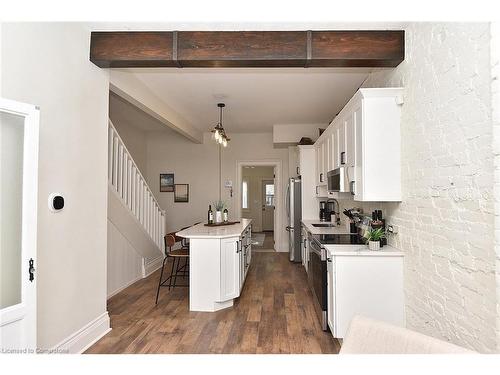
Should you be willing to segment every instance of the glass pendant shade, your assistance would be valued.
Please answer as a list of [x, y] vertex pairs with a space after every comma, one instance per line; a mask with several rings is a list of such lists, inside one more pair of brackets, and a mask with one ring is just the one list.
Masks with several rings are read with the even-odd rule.
[[217, 106], [218, 106], [220, 110], [219, 117], [219, 121], [212, 131], [214, 133], [213, 137], [218, 144], [224, 146], [222, 147], [227, 147], [229, 139], [228, 138], [225, 133], [222, 123], [222, 110], [225, 106], [225, 104], [223, 103], [218, 103]]

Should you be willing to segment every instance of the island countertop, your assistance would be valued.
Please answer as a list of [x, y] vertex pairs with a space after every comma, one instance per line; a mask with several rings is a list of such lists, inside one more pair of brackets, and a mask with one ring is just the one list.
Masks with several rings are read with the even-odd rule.
[[232, 225], [220, 226], [215, 226], [211, 227], [203, 225], [206, 223], [201, 223], [185, 229], [180, 231], [176, 233], [177, 236], [190, 239], [220, 239], [234, 237], [239, 236], [251, 223], [252, 219], [247, 219], [241, 218], [238, 223]]

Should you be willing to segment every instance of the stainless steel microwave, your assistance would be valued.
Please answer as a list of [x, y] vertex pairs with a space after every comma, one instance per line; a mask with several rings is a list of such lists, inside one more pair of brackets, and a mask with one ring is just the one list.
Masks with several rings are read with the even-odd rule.
[[339, 167], [339, 168], [332, 170], [327, 173], [327, 188], [329, 192], [347, 192], [348, 190], [346, 182], [345, 171], [345, 167]]

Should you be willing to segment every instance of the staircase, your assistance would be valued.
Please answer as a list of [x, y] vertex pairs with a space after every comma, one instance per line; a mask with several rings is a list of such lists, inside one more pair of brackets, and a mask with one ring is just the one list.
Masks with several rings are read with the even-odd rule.
[[156, 270], [163, 260], [163, 238], [165, 234], [165, 212], [161, 208], [123, 141], [109, 119], [108, 138], [108, 298], [127, 286]]

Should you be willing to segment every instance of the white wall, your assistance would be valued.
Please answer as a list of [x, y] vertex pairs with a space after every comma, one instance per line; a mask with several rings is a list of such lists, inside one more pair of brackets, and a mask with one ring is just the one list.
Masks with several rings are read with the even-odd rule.
[[[206, 221], [208, 205], [218, 199], [218, 149], [214, 141], [210, 140], [210, 134], [204, 134], [204, 144], [196, 144], [171, 130], [159, 132], [148, 132], [147, 160], [148, 168], [147, 176], [148, 182], [160, 204], [166, 211], [167, 232], [177, 230], [198, 221]], [[223, 150], [222, 161], [222, 197], [229, 205], [229, 216], [234, 220], [236, 209], [239, 204], [236, 200], [237, 176], [237, 162], [249, 160], [280, 160], [282, 164], [282, 188], [281, 197], [285, 197], [288, 174], [288, 149], [273, 149], [272, 133], [258, 133], [256, 134], [229, 134], [231, 141], [228, 147]], [[174, 203], [173, 193], [159, 192], [159, 173], [175, 173], [175, 183], [186, 183], [190, 185], [190, 196], [189, 203]], [[286, 252], [288, 247], [286, 234], [284, 227], [280, 229], [283, 241], [279, 249]], [[230, 198], [230, 190], [223, 187], [226, 180], [233, 181], [233, 196]], [[286, 218], [285, 207], [282, 203], [282, 217]]]
[[143, 277], [142, 268], [143, 258], [137, 252], [127, 239], [113, 223], [108, 219], [107, 225], [108, 235], [107, 257], [108, 261], [107, 276], [107, 297], [109, 298], [133, 283]]
[[[405, 285], [407, 324], [409, 328], [483, 352], [496, 351], [495, 318], [496, 303], [493, 210], [493, 166], [490, 87], [489, 24], [438, 24], [414, 23], [406, 29], [406, 59], [395, 69], [372, 73], [365, 83], [365, 87], [405, 86], [405, 102], [402, 108], [402, 178], [403, 202], [399, 204], [364, 204], [365, 213], [379, 207], [384, 210], [388, 220], [399, 227], [399, 234], [390, 242], [405, 252]], [[359, 202], [345, 201], [344, 206], [360, 206]]]
[[[37, 266], [38, 288], [38, 334], [37, 343], [39, 348], [50, 348], [60, 343], [90, 322], [106, 313], [106, 236], [107, 158], [108, 73], [89, 62], [89, 47], [90, 33], [82, 24], [46, 23], [20, 23], [16, 24], [3, 24], [1, 37], [2, 59], [2, 95], [7, 98], [38, 105], [41, 111], [40, 134], [38, 220], [38, 262]], [[51, 192], [62, 192], [67, 206], [58, 214], [48, 211], [47, 198]]]
[[263, 202], [262, 197], [262, 180], [273, 180], [274, 176], [274, 167], [257, 166], [253, 168], [243, 167], [242, 174], [242, 178], [248, 182], [248, 209], [242, 209], [242, 217], [248, 218], [253, 220], [252, 225], [252, 231], [262, 231], [262, 206]]

